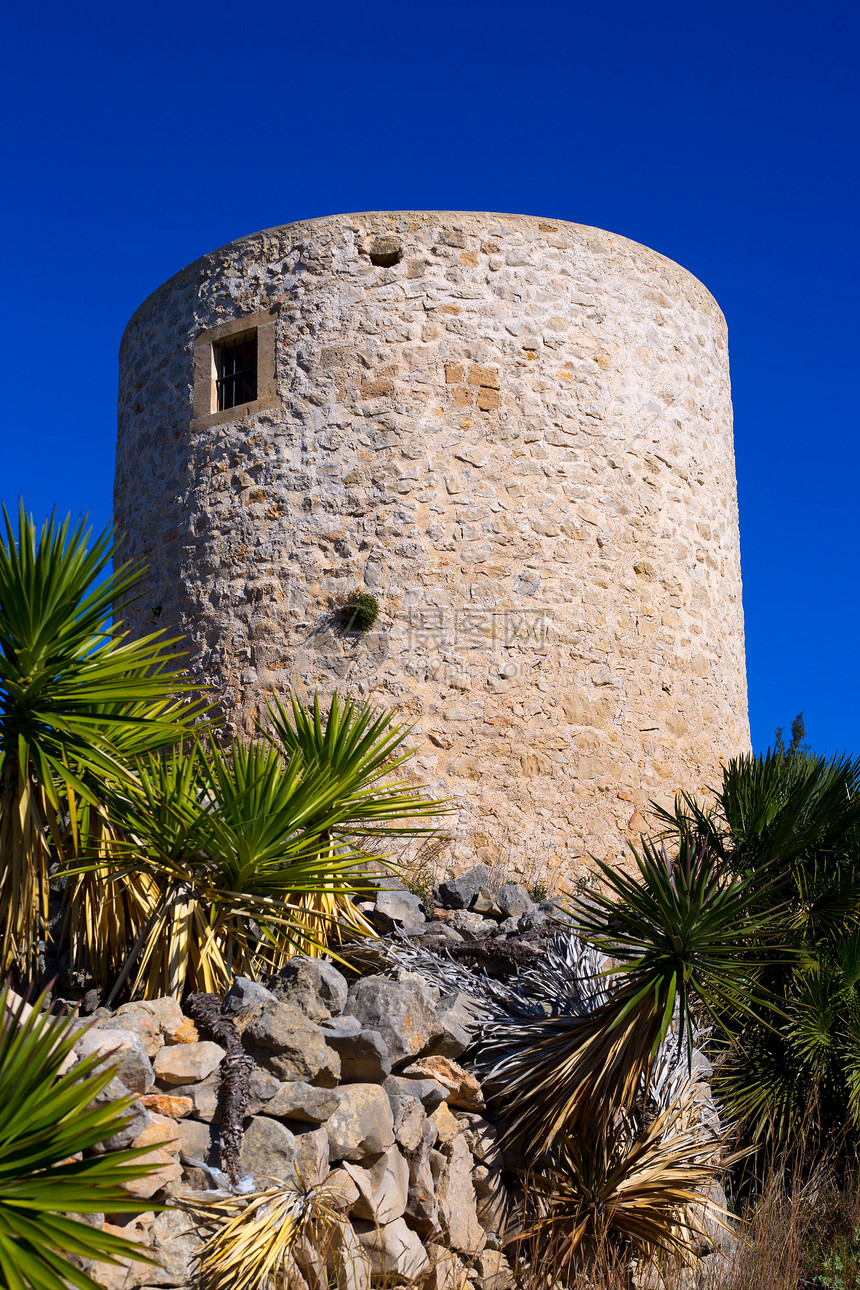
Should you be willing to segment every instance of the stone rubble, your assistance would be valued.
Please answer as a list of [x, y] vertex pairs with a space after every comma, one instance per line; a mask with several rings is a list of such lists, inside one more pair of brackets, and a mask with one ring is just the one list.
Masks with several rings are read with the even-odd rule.
[[[372, 1284], [408, 1284], [429, 1290], [510, 1290], [514, 1275], [502, 1247], [513, 1216], [499, 1135], [486, 1115], [480, 1083], [456, 1061], [466, 1047], [469, 1012], [465, 995], [444, 996], [412, 971], [348, 978], [331, 963], [298, 957], [266, 985], [237, 978], [223, 1000], [222, 1009], [239, 1027], [245, 1047], [258, 1064], [252, 1073], [240, 1164], [259, 1189], [278, 1181], [307, 1187], [322, 1184], [349, 1222], [328, 1252], [297, 1249], [295, 1290], [317, 1286], [327, 1257], [338, 1290], [368, 1290]], [[220, 1151], [221, 1118], [219, 1065], [225, 1050], [188, 1027], [175, 1000], [157, 1000], [116, 1010], [98, 1009], [76, 1043], [77, 1057], [96, 1051], [116, 1064], [118, 1073], [102, 1096], [111, 1100], [135, 1092], [128, 1128], [105, 1147], [146, 1147], [157, 1171], [129, 1188], [141, 1201], [140, 1213], [105, 1217], [160, 1262], [85, 1265], [106, 1290], [148, 1290], [195, 1285], [195, 1257], [205, 1238], [184, 1209], [146, 1210], [149, 1201], [181, 1205], [226, 1183]], [[493, 893], [494, 926], [497, 930], [516, 917], [523, 921], [538, 909], [522, 887]], [[486, 891], [484, 874], [474, 873], [444, 885], [436, 894], [467, 914]], [[410, 925], [432, 926], [421, 906], [380, 896], [378, 901], [393, 929]]]

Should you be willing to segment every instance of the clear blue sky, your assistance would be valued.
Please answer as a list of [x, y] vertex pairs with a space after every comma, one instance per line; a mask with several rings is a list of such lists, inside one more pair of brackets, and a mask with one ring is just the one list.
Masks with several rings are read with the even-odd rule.
[[647, 244], [689, 268], [711, 289], [729, 319], [753, 742], [760, 747], [802, 707], [816, 748], [859, 748], [857, 493], [860, 458], [858, 414], [858, 9], [855, 3], [580, 3], [389, 3], [153, 3], [142, 5], [17, 5], [4, 22], [3, 371], [0, 496], [12, 503], [21, 492], [33, 512], [89, 510], [97, 527], [110, 521], [115, 432], [116, 355], [123, 326], [141, 299], [181, 266], [237, 236], [296, 219], [366, 209], [441, 208], [525, 212], [600, 226]]

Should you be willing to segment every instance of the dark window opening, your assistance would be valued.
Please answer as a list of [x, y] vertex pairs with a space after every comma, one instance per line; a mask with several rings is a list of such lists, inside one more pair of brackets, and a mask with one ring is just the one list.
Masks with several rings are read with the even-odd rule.
[[392, 267], [400, 262], [403, 253], [401, 244], [398, 238], [386, 236], [376, 238], [370, 248], [369, 257], [372, 264], [379, 267]]
[[217, 410], [222, 411], [254, 401], [257, 397], [257, 333], [255, 331], [214, 344], [216, 374]]

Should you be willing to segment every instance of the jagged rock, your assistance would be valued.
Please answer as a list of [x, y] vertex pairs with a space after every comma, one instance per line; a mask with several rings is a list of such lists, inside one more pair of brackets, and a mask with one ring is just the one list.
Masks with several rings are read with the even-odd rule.
[[423, 1290], [467, 1290], [471, 1284], [467, 1268], [461, 1259], [453, 1251], [434, 1245], [427, 1250], [432, 1266], [430, 1274], [423, 1282]]
[[470, 908], [482, 916], [497, 920], [503, 917], [502, 912], [488, 887], [480, 886]]
[[436, 1081], [432, 1079], [412, 1079], [401, 1076], [390, 1075], [383, 1082], [383, 1087], [390, 1097], [417, 1097], [421, 1102], [426, 1112], [430, 1114], [448, 1097], [448, 1090]]
[[417, 1149], [409, 1154], [409, 1188], [406, 1211], [410, 1225], [426, 1240], [441, 1234], [439, 1211], [435, 1193], [436, 1177], [430, 1160], [437, 1137], [436, 1126], [429, 1119], [424, 1122], [421, 1140]]
[[515, 1283], [514, 1273], [505, 1255], [500, 1251], [485, 1249], [477, 1255], [476, 1264], [479, 1275], [479, 1284], [480, 1290], [513, 1290]]
[[350, 1211], [355, 1218], [370, 1220], [379, 1224], [386, 1224], [403, 1215], [407, 1202], [409, 1183], [409, 1171], [407, 1161], [395, 1145], [376, 1158], [361, 1165], [348, 1162], [342, 1166], [353, 1179], [359, 1191], [359, 1196]]
[[118, 1009], [114, 1017], [99, 1019], [93, 1023], [93, 1030], [122, 1028], [138, 1034], [142, 1040], [148, 1057], [153, 1059], [166, 1042], [157, 1018], [144, 1004], [128, 1004]]
[[320, 959], [297, 956], [290, 960], [273, 976], [267, 979], [266, 986], [277, 999], [299, 1009], [309, 1020], [318, 1021], [338, 1015], [343, 1011], [347, 998], [348, 986], [344, 977], [332, 964]]
[[343, 1165], [332, 1170], [325, 1180], [325, 1191], [332, 1204], [343, 1213], [347, 1213], [358, 1199], [359, 1193], [357, 1185]]
[[152, 1287], [173, 1287], [194, 1284], [193, 1266], [194, 1258], [202, 1243], [202, 1236], [193, 1220], [185, 1213], [176, 1209], [169, 1209], [155, 1215], [149, 1233], [149, 1242], [153, 1256], [158, 1260], [159, 1266], [145, 1268], [146, 1283]]
[[261, 1112], [269, 1113], [268, 1106], [272, 1099], [278, 1092], [282, 1086], [280, 1080], [270, 1072], [256, 1066], [248, 1074], [248, 1100], [245, 1110], [245, 1115], [255, 1115]]
[[266, 1114], [275, 1118], [293, 1120], [310, 1123], [321, 1123], [329, 1118], [337, 1108], [339, 1103], [337, 1096], [332, 1090], [314, 1087], [301, 1081], [295, 1081], [281, 1084], [274, 1096], [266, 1105]]
[[158, 1092], [143, 1095], [140, 1099], [143, 1106], [149, 1111], [178, 1120], [183, 1118], [191, 1113], [194, 1107], [192, 1099], [183, 1095], [172, 1095]]
[[463, 1053], [472, 1041], [472, 1036], [469, 1026], [474, 1020], [474, 1013], [469, 1004], [467, 996], [461, 993], [454, 993], [442, 999], [436, 1008], [436, 1018], [442, 1030], [441, 1036], [431, 1044], [430, 1052], [455, 1059]]
[[322, 1030], [291, 1004], [279, 1001], [266, 1008], [264, 1012], [250, 1023], [245, 1031], [246, 1046], [258, 1062], [281, 1080], [299, 1080], [331, 1088], [337, 1084], [340, 1074], [340, 1063], [336, 1053], [326, 1045]]
[[447, 1162], [437, 1185], [437, 1197], [443, 1230], [451, 1247], [463, 1254], [472, 1256], [482, 1251], [486, 1243], [485, 1233], [478, 1220], [475, 1192], [471, 1177], [472, 1159], [464, 1137], [459, 1135], [453, 1139], [450, 1158]]
[[360, 1020], [363, 1029], [376, 1030], [382, 1034], [394, 1067], [425, 1050], [441, 1037], [443, 1030], [435, 1015], [434, 1000], [428, 989], [420, 980], [412, 979], [393, 981], [382, 976], [375, 975], [362, 978], [350, 988], [346, 1011]]
[[296, 1137], [283, 1123], [267, 1116], [254, 1116], [245, 1130], [241, 1154], [241, 1166], [243, 1171], [252, 1174], [258, 1186], [268, 1186], [273, 1178], [284, 1182], [297, 1183], [296, 1161], [298, 1152]]
[[302, 1184], [307, 1187], [318, 1185], [325, 1179], [329, 1172], [330, 1162], [330, 1149], [326, 1129], [308, 1125], [294, 1124], [292, 1130], [296, 1143], [296, 1154], [295, 1167]]
[[217, 1122], [220, 1118], [219, 1093], [221, 1086], [221, 1073], [214, 1073], [198, 1083], [171, 1087], [171, 1096], [184, 1098], [191, 1101], [191, 1114], [195, 1119], [207, 1122]]
[[[220, 1167], [219, 1129], [215, 1126], [193, 1119], [179, 1121], [177, 1131], [181, 1157], [185, 1159], [200, 1161], [208, 1165]], [[212, 1185], [206, 1176], [198, 1178], [196, 1173], [190, 1181], [205, 1188]]]
[[381, 1227], [369, 1221], [357, 1220], [354, 1225], [359, 1242], [370, 1258], [372, 1275], [384, 1278], [387, 1284], [416, 1281], [429, 1269], [429, 1260], [418, 1236], [409, 1229], [401, 1217], [392, 1222]]
[[116, 1068], [116, 1075], [131, 1093], [148, 1093], [155, 1082], [155, 1072], [147, 1054], [144, 1041], [136, 1032], [118, 1028], [97, 1030], [89, 1029], [83, 1032], [76, 1042], [74, 1049], [75, 1054], [79, 1059], [97, 1053], [100, 1057], [98, 1069], [103, 1070], [112, 1066]]
[[154, 1072], [159, 1081], [172, 1086], [196, 1083], [205, 1079], [218, 1069], [226, 1053], [224, 1048], [211, 1041], [197, 1041], [199, 1042], [168, 1046], [160, 1050], [154, 1061]]
[[[132, 1102], [125, 1114], [129, 1118], [126, 1127], [94, 1148], [96, 1153], [100, 1154], [106, 1151], [121, 1150], [130, 1146], [133, 1139], [141, 1134], [149, 1123], [150, 1115], [141, 1098]], [[92, 1101], [99, 1106], [117, 1101], [128, 1096], [130, 1091], [120, 1079], [114, 1077], [102, 1092]]]
[[395, 1141], [407, 1152], [414, 1152], [420, 1145], [427, 1116], [419, 1098], [407, 1097], [390, 1097], [394, 1120]]
[[194, 1043], [198, 1042], [200, 1037], [195, 1023], [191, 1017], [184, 1017], [183, 1022], [171, 1037], [170, 1042], [177, 1044], [181, 1044]]
[[485, 917], [479, 913], [463, 909], [453, 911], [449, 926], [461, 934], [466, 941], [478, 941], [496, 934], [498, 924], [493, 919]]
[[335, 1090], [339, 1105], [325, 1125], [329, 1140], [331, 1159], [336, 1160], [361, 1161], [364, 1156], [380, 1154], [394, 1144], [394, 1121], [390, 1101], [384, 1090], [378, 1084], [363, 1084], [355, 1083]]
[[371, 1273], [371, 1260], [367, 1252], [362, 1248], [359, 1238], [351, 1225], [345, 1224], [336, 1228], [332, 1234], [330, 1262], [337, 1290], [369, 1290]]
[[435, 1127], [437, 1136], [437, 1140], [440, 1146], [445, 1146], [451, 1142], [457, 1134], [462, 1133], [462, 1127], [460, 1122], [450, 1111], [446, 1103], [437, 1107], [429, 1118]]
[[506, 919], [511, 918], [517, 919], [523, 915], [531, 912], [536, 907], [527, 890], [523, 885], [515, 883], [508, 883], [501, 887], [496, 894], [495, 898], [497, 906]]
[[451, 909], [468, 909], [477, 896], [480, 887], [489, 887], [490, 877], [487, 867], [479, 864], [461, 876], [439, 883], [438, 892], [440, 902], [445, 906]]
[[408, 932], [415, 928], [424, 926], [425, 918], [419, 897], [407, 891], [391, 890], [380, 891], [376, 898], [372, 916], [377, 929], [383, 933], [390, 932], [399, 926]]
[[244, 1015], [249, 1021], [252, 1015], [259, 1015], [263, 1009], [278, 1001], [275, 995], [260, 983], [244, 977], [236, 977], [223, 1000], [222, 1011], [235, 1019]]
[[180, 1145], [178, 1137], [178, 1122], [159, 1114], [151, 1113], [149, 1117], [149, 1122], [143, 1130], [131, 1143], [132, 1149], [151, 1148], [145, 1155], [139, 1158], [142, 1165], [158, 1165], [157, 1171], [125, 1182], [124, 1187], [131, 1195], [145, 1199], [152, 1197], [155, 1193], [181, 1177], [182, 1169], [179, 1161]]
[[391, 1060], [383, 1037], [379, 1031], [362, 1028], [361, 1022], [354, 1016], [347, 1015], [323, 1023], [321, 1027], [326, 1041], [339, 1056], [341, 1063], [341, 1083], [361, 1082], [382, 1082], [391, 1072]]
[[422, 1057], [404, 1069], [404, 1074], [417, 1078], [431, 1078], [448, 1090], [447, 1100], [449, 1105], [471, 1111], [476, 1111], [484, 1106], [484, 1097], [478, 1080], [470, 1073], [466, 1071], [450, 1058], [438, 1055]]

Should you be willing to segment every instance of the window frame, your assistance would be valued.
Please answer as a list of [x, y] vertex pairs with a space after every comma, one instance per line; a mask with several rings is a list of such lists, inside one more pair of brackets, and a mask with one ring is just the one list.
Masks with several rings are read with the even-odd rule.
[[[199, 429], [240, 420], [277, 405], [275, 377], [275, 354], [277, 317], [268, 310], [235, 318], [216, 327], [199, 332], [193, 343], [193, 361], [194, 365], [192, 429]], [[218, 410], [216, 346], [225, 342], [239, 339], [253, 332], [257, 335], [257, 397], [253, 401]]]

